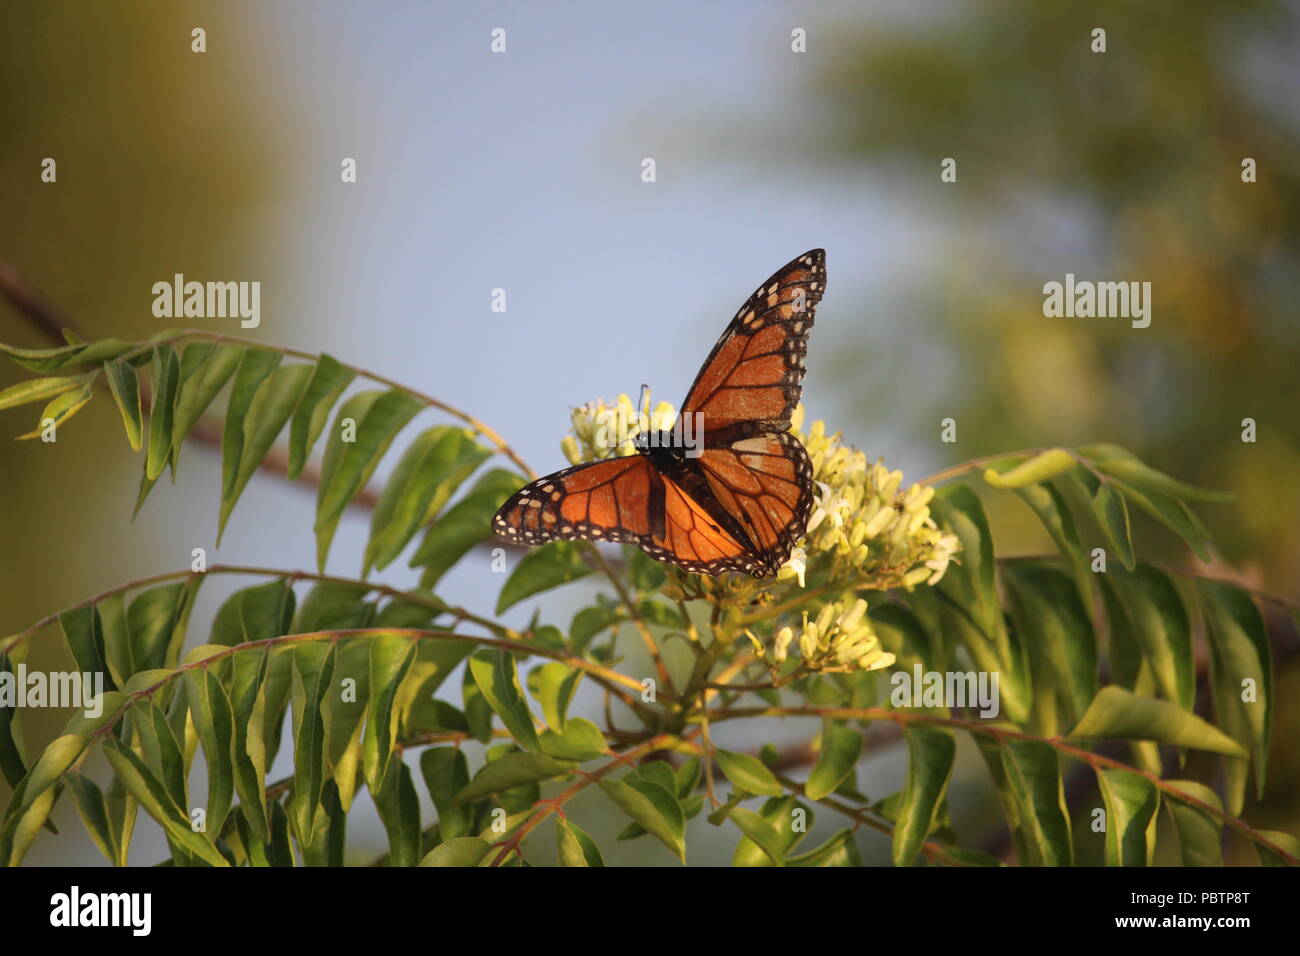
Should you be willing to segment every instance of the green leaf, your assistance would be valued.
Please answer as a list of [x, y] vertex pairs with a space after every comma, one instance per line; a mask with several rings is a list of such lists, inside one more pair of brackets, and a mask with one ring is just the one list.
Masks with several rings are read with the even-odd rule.
[[1149, 565], [1141, 564], [1129, 575], [1116, 569], [1105, 575], [1105, 583], [1114, 588], [1143, 650], [1143, 655], [1150, 666], [1161, 696], [1190, 711], [1194, 705], [1195, 689], [1195, 668], [1190, 627], [1186, 611], [1176, 589], [1166, 573]]
[[685, 860], [685, 820], [681, 805], [673, 794], [655, 784], [633, 778], [616, 781], [602, 779], [597, 782], [604, 793], [636, 823], [667, 846], [684, 864]]
[[626, 563], [628, 578], [637, 593], [648, 593], [657, 592], [663, 585], [666, 580], [666, 569], [663, 563], [654, 560], [638, 547], [628, 544], [623, 547], [624, 558]]
[[[1256, 830], [1257, 836], [1264, 838], [1293, 857], [1300, 857], [1300, 840], [1291, 834], [1286, 832], [1265, 830]], [[1256, 843], [1260, 866], [1294, 866], [1295, 864], [1270, 848]]]
[[355, 394], [341, 406], [326, 445], [317, 502], [317, 513], [314, 528], [317, 538], [317, 563], [322, 571], [338, 523], [347, 505], [363, 488], [396, 435], [424, 405], [406, 394], [395, 390], [374, 390]]
[[313, 585], [302, 602], [292, 625], [293, 631], [299, 633], [326, 630], [345, 630], [372, 626], [375, 622], [376, 605], [366, 599], [372, 590], [368, 585], [341, 581], [322, 581]]
[[404, 453], [378, 501], [372, 516], [370, 538], [365, 551], [363, 577], [373, 568], [383, 569], [397, 557], [421, 526], [431, 521], [458, 487], [492, 452], [476, 444], [467, 430], [448, 426], [435, 426], [420, 434]]
[[1148, 668], [1144, 670], [1142, 641], [1117, 590], [1113, 585], [1110, 574], [1101, 575], [1101, 587], [1107, 619], [1108, 641], [1108, 657], [1111, 679], [1118, 685], [1130, 690], [1136, 690], [1138, 679], [1143, 676], [1154, 685], [1154, 677]]
[[1073, 854], [1070, 824], [1056, 751], [1048, 744], [1036, 741], [1008, 740], [1002, 746], [1002, 761], [1007, 783], [1017, 806], [1019, 823], [1022, 828], [1029, 857], [1021, 860], [1022, 865], [1047, 866], [1072, 865]]
[[476, 773], [472, 781], [458, 792], [453, 800], [455, 804], [465, 804], [493, 794], [498, 794], [516, 787], [549, 779], [569, 773], [570, 767], [542, 754], [519, 752], [509, 752], [485, 765]]
[[589, 835], [575, 824], [565, 818], [557, 817], [556, 821], [558, 862], [561, 867], [601, 867], [605, 865], [598, 847]]
[[532, 550], [524, 555], [507, 580], [500, 593], [496, 609], [498, 615], [523, 600], [533, 595], [585, 577], [594, 572], [583, 560], [584, 548], [580, 543], [569, 541], [555, 541]]
[[[471, 649], [469, 644], [458, 641], [423, 638], [417, 641], [416, 659], [395, 703], [403, 735], [418, 731], [422, 721], [433, 721], [422, 726], [442, 726], [435, 721], [444, 719], [449, 711], [457, 715], [457, 722], [453, 729], [466, 730], [470, 727], [467, 717], [448, 703], [435, 700], [434, 695], [452, 672], [464, 659]], [[490, 732], [490, 710], [484, 702], [484, 708], [488, 713], [488, 728]], [[466, 671], [465, 675], [472, 685], [472, 676]]]
[[962, 545], [960, 564], [950, 567], [938, 586], [941, 592], [947, 594], [961, 607], [967, 609], [974, 623], [987, 638], [994, 641], [1003, 628], [1001, 606], [997, 595], [996, 566], [992, 539], [986, 516], [978, 498], [969, 487], [960, 484], [943, 487], [937, 494], [932, 507], [938, 521], [958, 536]]
[[1125, 483], [1143, 491], [1178, 499], [1219, 503], [1228, 503], [1236, 499], [1234, 495], [1200, 488], [1181, 482], [1153, 469], [1133, 457], [1113, 457], [1094, 461], [1094, 466], [1100, 472], [1120, 479]]
[[907, 726], [904, 731], [909, 753], [908, 771], [892, 839], [892, 859], [895, 866], [910, 866], [934, 826], [950, 780], [955, 756], [955, 740], [947, 730], [923, 726]]
[[[222, 438], [222, 486], [221, 497], [223, 513], [229, 512], [226, 503], [236, 498], [240, 467], [249, 430], [249, 412], [262, 385], [278, 367], [283, 357], [280, 352], [263, 349], [250, 348], [245, 350], [237, 369], [227, 407]], [[218, 545], [225, 523], [219, 523]]]
[[675, 774], [670, 764], [663, 760], [652, 760], [641, 764], [633, 772], [636, 778], [657, 784], [670, 792], [675, 794], [677, 790], [677, 782]]
[[97, 602], [96, 609], [100, 617], [104, 639], [105, 657], [112, 681], [116, 687], [122, 687], [136, 671], [127, 622], [123, 595], [119, 593]]
[[290, 428], [289, 459], [286, 476], [291, 480], [296, 480], [302, 472], [312, 448], [323, 430], [331, 408], [356, 374], [353, 369], [343, 366], [331, 356], [322, 353], [314, 367], [311, 378], [294, 412]]
[[[226, 646], [235, 646], [242, 643], [264, 640], [289, 633], [295, 605], [294, 591], [285, 580], [277, 579], [265, 583], [244, 588], [235, 592], [222, 604], [214, 618], [209, 643]], [[315, 628], [303, 628], [308, 632]]]
[[234, 714], [230, 699], [224, 687], [209, 667], [186, 671], [185, 676], [192, 717], [206, 758], [208, 770], [208, 793], [206, 807], [206, 825], [210, 833], [220, 833], [231, 807], [235, 776], [233, 749], [234, 735]]
[[899, 604], [880, 604], [869, 608], [868, 615], [884, 648], [897, 656], [896, 670], [911, 672], [917, 664], [924, 670], [945, 670], [943, 658], [934, 641], [915, 613], [909, 607]]
[[[1177, 794], [1168, 793], [1164, 803], [1177, 830], [1182, 864], [1186, 867], [1222, 867], [1222, 820], [1196, 805], [1179, 798]], [[1219, 797], [1212, 789], [1196, 781], [1182, 780], [1167, 780], [1168, 785], [1221, 812], [1223, 808]]]
[[[14, 722], [17, 714], [17, 707], [16, 703], [0, 705], [0, 772], [11, 787], [16, 787], [26, 774], [27, 770], [19, 741], [20, 735]], [[15, 667], [7, 655], [0, 654], [0, 677], [10, 674], [10, 679], [16, 681]]]
[[1150, 866], [1154, 857], [1157, 817], [1160, 804], [1159, 792], [1153, 783], [1144, 776], [1126, 770], [1110, 769], [1098, 769], [1097, 776], [1106, 811], [1105, 858], [1107, 866]]
[[1073, 454], [1058, 448], [1042, 452], [1018, 464], [1002, 463], [1011, 467], [986, 469], [984, 473], [985, 481], [993, 487], [1004, 489], [1019, 489], [1044, 482], [1073, 470], [1078, 464]]
[[1051, 671], [1061, 714], [1067, 725], [1074, 725], [1096, 695], [1098, 658], [1097, 644], [1090, 617], [1079, 596], [1075, 583], [1061, 570], [1045, 564], [1028, 563], [1009, 567], [1006, 572], [1014, 591], [1017, 624], [1022, 635], [1027, 635], [1032, 657], [1038, 654]]
[[174, 477], [177, 468], [181, 446], [221, 389], [235, 372], [244, 356], [245, 350], [242, 346], [209, 342], [197, 342], [186, 346], [182, 353], [180, 364], [179, 386], [173, 420], [171, 466]]
[[137, 671], [167, 667], [176, 660], [168, 660], [172, 640], [186, 610], [183, 598], [185, 585], [182, 581], [160, 586], [141, 592], [130, 602], [126, 614], [126, 621], [130, 636], [131, 656]]
[[492, 739], [492, 709], [475, 680], [471, 668], [465, 667], [462, 677], [462, 699], [466, 721], [471, 735], [481, 743], [488, 744]]
[[523, 480], [512, 472], [501, 469], [494, 469], [481, 476], [464, 496], [436, 519], [429, 527], [420, 545], [410, 561], [410, 566], [422, 568], [421, 587], [431, 587], [453, 566], [477, 544], [492, 537], [491, 519], [507, 498], [523, 485]]
[[73, 390], [63, 392], [49, 402], [41, 414], [37, 427], [28, 433], [18, 436], [18, 440], [28, 440], [40, 436], [46, 427], [45, 422], [52, 421], [56, 430], [66, 422], [91, 400], [93, 394], [90, 384], [86, 383]]
[[607, 628], [619, 621], [619, 615], [614, 609], [603, 607], [589, 607], [581, 610], [574, 616], [570, 628], [569, 637], [574, 650], [579, 653], [584, 651], [594, 637]]
[[325, 781], [325, 734], [321, 706], [331, 685], [336, 654], [335, 644], [303, 644], [293, 649], [293, 693], [295, 724], [294, 779], [292, 798], [293, 821], [301, 842], [310, 843]]
[[152, 702], [145, 701], [133, 707], [131, 725], [144, 762], [150, 768], [166, 791], [171, 801], [184, 812], [188, 812], [187, 772], [185, 760], [180, 743], [164, 712]]
[[263, 692], [266, 699], [263, 735], [266, 764], [268, 768], [273, 764], [284, 736], [283, 727], [285, 712], [290, 702], [293, 679], [293, 662], [296, 649], [292, 646], [271, 647], [269, 653], [268, 668]]
[[168, 346], [154, 349], [152, 363], [152, 385], [153, 393], [149, 425], [149, 440], [146, 455], [145, 476], [147, 480], [154, 481], [159, 477], [170, 459], [173, 439], [174, 409], [179, 378], [179, 363], [175, 352]]
[[1147, 740], [1241, 757], [1246, 753], [1237, 743], [1218, 729], [1194, 714], [1166, 701], [1140, 697], [1114, 684], [1102, 688], [1078, 724], [1068, 736], [1073, 739]]
[[110, 737], [104, 741], [104, 752], [117, 775], [134, 798], [165, 830], [169, 839], [189, 853], [212, 866], [222, 867], [230, 865], [213, 844], [192, 830], [189, 819], [181, 806], [174, 801], [158, 778], [138, 755], [115, 739]]
[[119, 850], [115, 834], [109, 821], [107, 805], [102, 791], [94, 781], [75, 771], [69, 771], [63, 778], [73, 796], [78, 813], [89, 836], [111, 864], [117, 861]]
[[387, 832], [389, 843], [388, 865], [394, 867], [412, 867], [419, 864], [421, 856], [421, 835], [419, 802], [409, 767], [399, 759], [388, 764], [385, 778], [375, 796], [376, 807]]
[[479, 690], [521, 748], [533, 753], [540, 752], [540, 743], [536, 733], [533, 718], [522, 693], [513, 656], [503, 651], [480, 649], [469, 656], [468, 667]]
[[848, 727], [835, 723], [827, 722], [822, 733], [821, 748], [816, 762], [805, 786], [805, 794], [809, 800], [820, 800], [834, 792], [853, 772], [862, 750], [863, 740], [861, 733]]
[[115, 339], [105, 339], [92, 343], [76, 343], [50, 349], [22, 349], [0, 343], [0, 355], [5, 355], [19, 365], [32, 372], [54, 372], [69, 366], [93, 363], [98, 364], [118, 357], [136, 348], [136, 344]]
[[[59, 622], [70, 653], [80, 673], [103, 674], [106, 690], [115, 690], [116, 686], [107, 666], [103, 631], [98, 612], [94, 606], [74, 608], [59, 615]], [[4, 659], [0, 658], [0, 667]]]
[[1131, 571], [1135, 565], [1135, 559], [1131, 538], [1131, 530], [1128, 510], [1123, 497], [1115, 493], [1109, 482], [1097, 482], [1093, 479], [1095, 483], [1091, 499], [1092, 512], [1112, 552], [1118, 557], [1125, 568]]
[[[767, 827], [756, 827], [753, 836], [744, 827], [754, 823], [739, 806], [728, 806], [724, 815], [735, 820], [746, 836], [739, 841], [732, 857], [732, 867], [767, 867], [785, 865], [790, 853], [814, 825], [815, 817], [810, 807], [798, 801], [793, 794], [766, 799], [755, 814]], [[769, 845], [765, 848], [755, 839], [755, 835], [767, 840]], [[800, 828], [795, 827], [796, 818], [800, 819]], [[738, 812], [742, 812], [739, 820], [734, 816]]]
[[47, 828], [50, 813], [61, 789], [58, 785], [45, 788], [30, 800], [25, 798], [26, 783], [24, 780], [15, 791], [3, 824], [0, 828], [0, 865], [16, 867], [20, 864], [26, 852], [43, 826]]
[[421, 754], [421, 770], [437, 814], [439, 832], [444, 843], [469, 834], [471, 827], [471, 812], [469, 808], [456, 802], [456, 797], [470, 783], [466, 758], [462, 750], [452, 747], [429, 748]]
[[233, 743], [234, 765], [234, 783], [240, 799], [244, 820], [253, 838], [261, 844], [270, 840], [270, 825], [265, 796], [265, 779], [267, 759], [264, 737], [267, 703], [264, 690], [270, 662], [271, 648], [259, 651], [242, 652], [234, 656], [231, 700], [234, 711], [240, 718], [236, 721]]
[[293, 867], [294, 859], [288, 818], [284, 805], [279, 802], [273, 802], [269, 804], [272, 832], [272, 839], [268, 846], [268, 861], [270, 866], [279, 867]]
[[476, 837], [461, 837], [443, 843], [432, 850], [421, 861], [420, 866], [443, 867], [476, 867], [487, 857], [492, 847], [486, 840]]
[[785, 789], [767, 767], [755, 756], [718, 749], [716, 755], [718, 765], [729, 781], [736, 787], [748, 793], [771, 796], [780, 796], [786, 793]]
[[311, 366], [299, 364], [275, 369], [258, 388], [250, 404], [244, 421], [242, 446], [233, 482], [228, 485], [224, 483], [218, 525], [220, 536], [240, 495], [270, 449], [299, 401], [311, 371]]
[[729, 817], [737, 826], [748, 840], [761, 849], [775, 866], [783, 866], [785, 861], [786, 839], [771, 822], [753, 811], [738, 806], [731, 809]]
[[387, 775], [397, 731], [398, 715], [394, 709], [394, 702], [400, 685], [408, 673], [416, 655], [416, 642], [402, 635], [380, 634], [369, 640], [369, 706], [363, 738], [364, 771], [368, 787], [377, 794]]
[[17, 814], [28, 809], [43, 795], [55, 786], [62, 774], [75, 763], [87, 746], [89, 740], [85, 734], [64, 734], [49, 744], [20, 784], [23, 792], [20, 800], [17, 790], [9, 803], [3, 818], [6, 822]]
[[344, 860], [344, 850], [346, 839], [347, 815], [343, 810], [337, 783], [331, 777], [325, 781], [320, 800], [316, 808], [310, 841], [298, 841], [305, 867], [342, 867]]
[[1210, 557], [1207, 544], [1209, 536], [1207, 531], [1193, 512], [1182, 501], [1151, 491], [1140, 491], [1119, 481], [1111, 482], [1126, 499], [1136, 505], [1184, 539], [1201, 561], [1209, 563]]
[[564, 732], [568, 709], [574, 697], [584, 672], [558, 662], [550, 662], [530, 671], [527, 681], [530, 690], [540, 705], [547, 725], [554, 731], [560, 734]]
[[129, 794], [120, 778], [113, 774], [105, 794], [105, 800], [109, 821], [117, 848], [117, 855], [113, 862], [115, 866], [124, 867], [128, 865], [130, 844], [139, 809], [138, 802]]
[[[1252, 754], [1257, 798], [1262, 799], [1265, 786], [1274, 701], [1271, 657], [1265, 623], [1255, 603], [1245, 591], [1231, 585], [1199, 578], [1198, 587], [1204, 609], [1211, 652], [1211, 692], [1218, 724]], [[1233, 815], [1239, 815], [1241, 807], [1237, 796], [1231, 793], [1228, 801]]]
[[691, 756], [678, 767], [674, 773], [675, 783], [674, 791], [679, 798], [685, 800], [691, 796], [697, 788], [702, 775], [702, 764], [698, 756]]
[[79, 391], [94, 378], [93, 374], [74, 376], [41, 378], [25, 380], [0, 391], [0, 410], [11, 408], [38, 401], [46, 401], [69, 392]]
[[142, 412], [141, 401], [136, 371], [129, 363], [119, 361], [105, 364], [104, 371], [112, 395], [121, 415], [130, 446], [134, 452], [142, 448], [143, 437]]
[[787, 858], [786, 867], [861, 867], [862, 863], [857, 847], [853, 839], [853, 830], [845, 829], [839, 831], [820, 847], [798, 856]]
[[1066, 558], [1072, 578], [1079, 592], [1080, 599], [1089, 607], [1092, 602], [1092, 575], [1090, 564], [1083, 548], [1073, 516], [1065, 499], [1054, 483], [1044, 483], [1016, 489], [1018, 495], [1034, 511], [1049, 534], [1058, 550]]
[[606, 753], [608, 749], [604, 736], [594, 723], [584, 718], [576, 717], [569, 720], [562, 734], [549, 729], [540, 735], [540, 746], [545, 753], [555, 758], [580, 762], [592, 759]]

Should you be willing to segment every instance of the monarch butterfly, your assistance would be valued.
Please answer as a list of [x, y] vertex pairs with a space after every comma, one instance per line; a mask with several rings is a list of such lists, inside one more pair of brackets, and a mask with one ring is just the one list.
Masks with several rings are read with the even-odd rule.
[[[813, 501], [812, 464], [801, 442], [787, 430], [800, 397], [807, 339], [825, 284], [824, 249], [814, 249], [792, 260], [761, 285], [740, 308], [713, 348], [690, 389], [673, 430], [638, 435], [636, 454], [576, 465], [530, 483], [508, 499], [495, 516], [492, 529], [504, 540], [532, 545], [568, 539], [633, 542], [653, 558], [695, 573], [715, 575], [734, 570], [760, 577], [774, 576], [806, 529]], [[679, 437], [690, 432], [693, 421], [702, 440], [693, 455]]]

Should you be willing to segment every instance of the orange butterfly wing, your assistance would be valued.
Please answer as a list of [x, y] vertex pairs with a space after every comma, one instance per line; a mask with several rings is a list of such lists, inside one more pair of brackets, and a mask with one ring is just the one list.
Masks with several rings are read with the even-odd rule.
[[724, 569], [744, 570], [752, 564], [745, 545], [728, 532], [676, 482], [661, 473], [648, 457], [639, 454], [575, 466], [535, 481], [516, 492], [496, 513], [492, 529], [505, 540], [531, 546], [551, 541], [576, 539], [634, 543], [656, 559], [673, 563], [691, 572], [715, 574]]
[[815, 248], [782, 267], [751, 295], [724, 331], [704, 363], [681, 408], [681, 414], [702, 413], [707, 431], [716, 431], [734, 423], [746, 421], [787, 422], [800, 399], [808, 335], [813, 323], [815, 308], [825, 291], [825, 251]]
[[813, 465], [799, 439], [787, 432], [764, 431], [726, 445], [705, 448], [696, 462], [714, 499], [739, 525], [750, 542], [754, 566], [743, 570], [760, 577], [774, 575], [788, 558], [795, 545], [805, 532], [813, 503], [812, 483]]

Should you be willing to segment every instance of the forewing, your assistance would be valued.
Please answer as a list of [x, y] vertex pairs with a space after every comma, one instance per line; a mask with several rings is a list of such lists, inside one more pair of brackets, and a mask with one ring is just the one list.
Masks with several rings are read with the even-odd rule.
[[714, 431], [740, 421], [788, 422], [800, 398], [808, 335], [813, 323], [815, 308], [824, 293], [826, 275], [824, 250], [815, 249], [792, 260], [758, 288], [735, 315], [710, 353], [687, 396], [680, 413], [703, 413], [705, 430]]

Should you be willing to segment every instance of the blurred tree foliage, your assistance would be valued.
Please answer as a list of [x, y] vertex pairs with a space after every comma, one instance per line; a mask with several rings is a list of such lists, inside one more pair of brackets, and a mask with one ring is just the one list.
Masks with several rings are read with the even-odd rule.
[[[897, 429], [937, 437], [940, 418], [959, 420], [959, 444], [938, 446], [953, 462], [1004, 448], [1111, 439], [1196, 484], [1233, 491], [1239, 501], [1203, 511], [1222, 555], [1213, 573], [1300, 599], [1300, 392], [1296, 278], [1300, 273], [1300, 101], [1295, 64], [1300, 18], [1294, 3], [1225, 2], [1073, 5], [1009, 2], [910, 6], [893, 19], [859, 17], [823, 27], [828, 53], [815, 58], [816, 150], [825, 166], [866, 172], [897, 190], [928, 234], [944, 237], [884, 294], [907, 307], [887, 342], [847, 336], [833, 361], [867, 415], [888, 409]], [[1153, 321], [1143, 330], [1117, 319], [1044, 318], [1042, 286], [1069, 273], [1080, 279], [1152, 282]], [[1272, 781], [1265, 802], [1279, 827], [1295, 826], [1300, 770], [1291, 744], [1300, 725], [1293, 689], [1300, 684], [1294, 632], [1281, 660]], [[1002, 548], [1032, 547], [1041, 540], [1022, 509], [989, 500]], [[1201, 567], [1186, 549], [1135, 515], [1141, 546], [1179, 567]], [[922, 357], [946, 372], [911, 385]], [[940, 183], [940, 162], [957, 159], [957, 183]], [[1258, 442], [1242, 443], [1244, 418], [1258, 422]], [[1258, 182], [1242, 182], [1242, 160], [1256, 160]], [[1106, 30], [1106, 53], [1091, 51], [1096, 27]]]
[[[904, 19], [861, 18], [838, 24], [819, 63], [814, 97], [823, 118], [822, 157], [831, 164], [864, 167], [901, 190], [943, 242], [898, 281], [909, 311], [897, 334], [946, 355], [952, 375], [928, 380], [913, 404], [894, 410], [905, 426], [936, 434], [942, 417], [959, 419], [959, 444], [942, 449], [956, 461], [999, 448], [1114, 439], [1189, 481], [1238, 493], [1239, 504], [1206, 512], [1223, 554], [1253, 585], [1294, 592], [1300, 576], [1300, 416], [1295, 278], [1300, 272], [1300, 148], [1294, 57], [1300, 24], [1294, 4], [1253, 2], [1058, 5], [1006, 2], [910, 8]], [[1042, 286], [1071, 272], [1079, 279], [1151, 281], [1154, 304], [1151, 327], [1133, 330], [1125, 320], [1044, 318]], [[860, 341], [837, 355], [840, 369], [872, 371], [855, 377], [863, 407], [884, 408], [899, 385], [880, 361], [880, 343]], [[957, 159], [957, 183], [940, 184], [940, 161]], [[1242, 183], [1241, 162], [1248, 156], [1258, 163], [1258, 182]], [[1258, 443], [1242, 443], [1242, 418], [1258, 421]], [[1106, 53], [1092, 53], [1092, 29], [1106, 29]], [[1167, 559], [1191, 563], [1190, 554], [1166, 551]]]
[[[0, 110], [5, 147], [0, 153], [0, 255], [76, 321], [83, 337], [145, 337], [162, 327], [151, 313], [152, 284], [177, 272], [222, 277], [252, 275], [272, 237], [258, 238], [275, 209], [270, 200], [285, 192], [280, 143], [295, 134], [293, 117], [273, 117], [274, 99], [265, 88], [253, 89], [245, 66], [260, 55], [255, 35], [227, 7], [162, 4], [88, 4], [75, 0], [5, 5], [0, 10]], [[42, 454], [0, 438], [0, 556], [0, 631], [13, 631], [46, 611], [113, 584], [139, 553], [153, 567], [158, 542], [122, 534], [129, 521], [121, 510], [98, 505], [132, 496], [138, 478], [119, 435], [110, 426], [116, 411], [98, 402], [68, 439], [40, 446]], [[37, 348], [52, 344], [5, 303], [0, 305], [0, 340]], [[201, 25], [208, 31], [208, 53], [191, 52], [191, 29]], [[42, 160], [56, 159], [57, 182], [41, 182]], [[0, 369], [0, 389], [19, 380], [15, 368]], [[62, 667], [63, 653], [51, 642], [48, 653]]]

